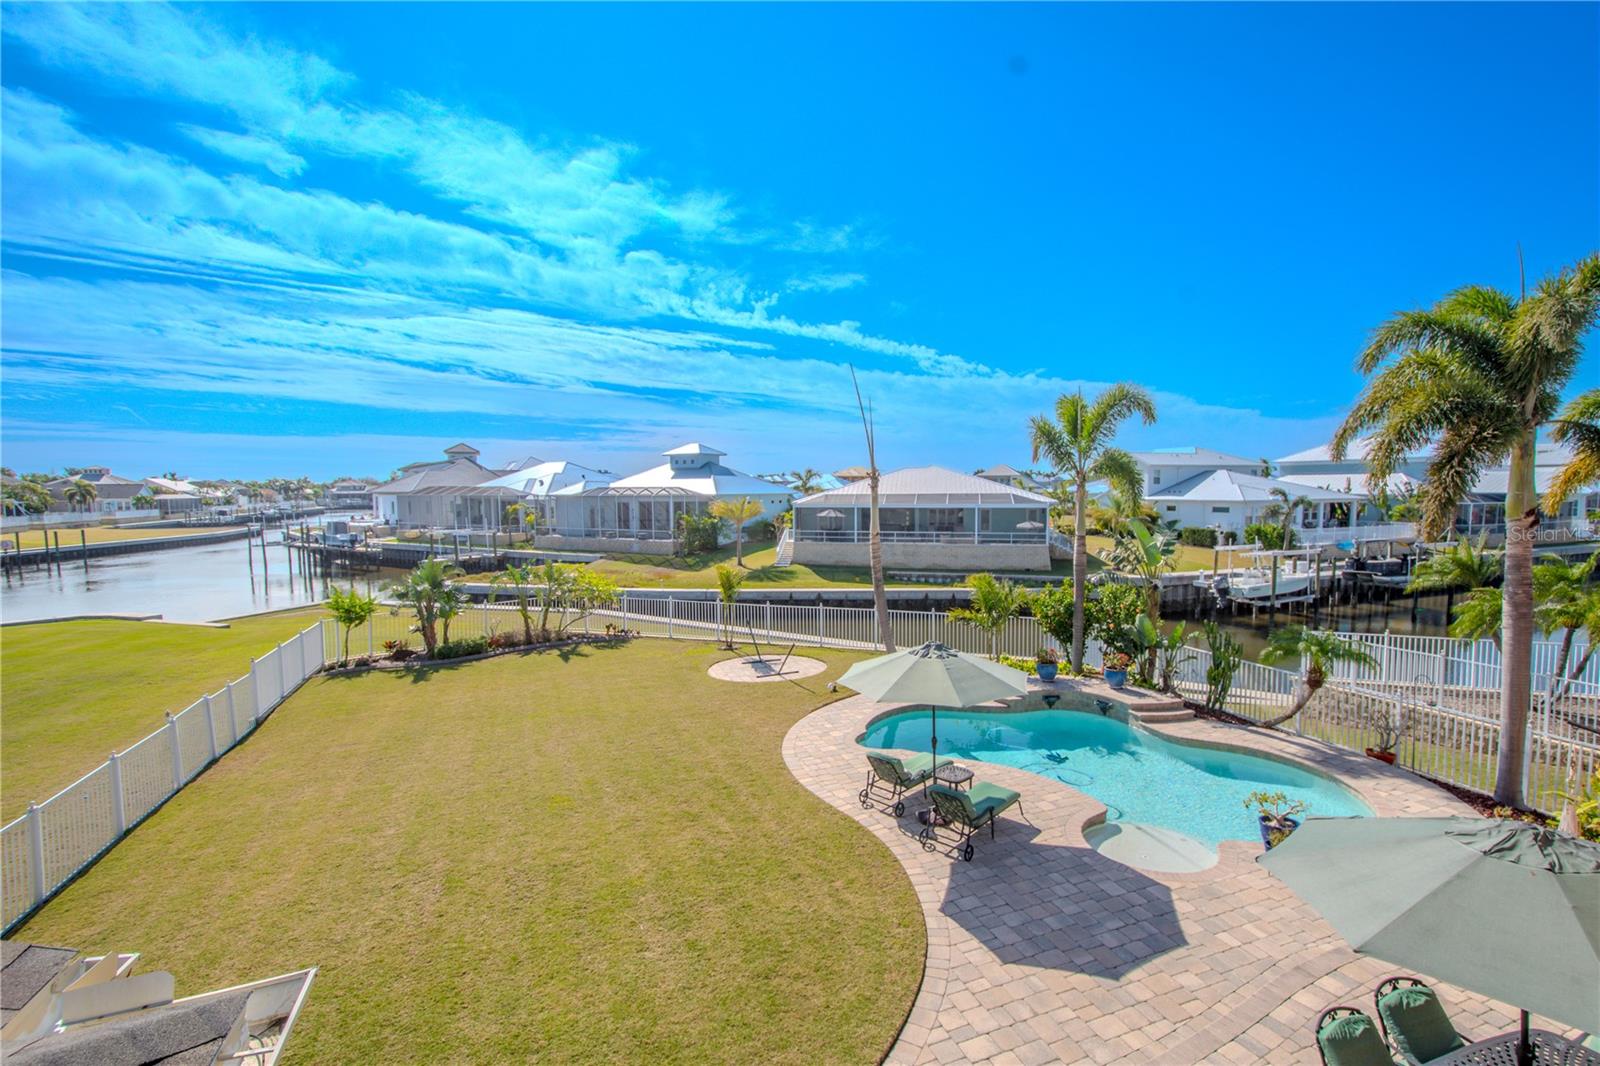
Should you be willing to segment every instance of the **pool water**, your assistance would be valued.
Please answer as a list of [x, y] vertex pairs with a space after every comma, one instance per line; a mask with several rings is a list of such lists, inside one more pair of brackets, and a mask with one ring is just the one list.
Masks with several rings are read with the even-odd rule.
[[[1214, 849], [1221, 840], [1260, 840], [1256, 812], [1244, 806], [1245, 797], [1255, 791], [1280, 792], [1307, 805], [1303, 816], [1371, 816], [1373, 812], [1356, 795], [1328, 777], [1277, 759], [1175, 742], [1129, 724], [1121, 707], [1103, 715], [1091, 706], [1086, 709], [1059, 708], [1051, 710], [1004, 712], [938, 710], [939, 755], [1003, 764], [1062, 781], [1106, 804], [1108, 820], [1158, 826], [1182, 833]], [[926, 708], [892, 715], [873, 723], [859, 742], [865, 747], [929, 751], [931, 736], [929, 712]]]

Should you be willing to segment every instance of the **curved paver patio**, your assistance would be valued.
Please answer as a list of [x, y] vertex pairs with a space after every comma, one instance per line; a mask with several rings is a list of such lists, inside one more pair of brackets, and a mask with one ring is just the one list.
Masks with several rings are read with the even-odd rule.
[[[1317, 1063], [1311, 1025], [1323, 1008], [1340, 1003], [1371, 1009], [1371, 989], [1394, 968], [1352, 952], [1332, 928], [1254, 861], [1260, 846], [1226, 841], [1214, 868], [1191, 874], [1142, 872], [1109, 859], [1090, 848], [1081, 831], [1104, 817], [1102, 804], [1062, 783], [1007, 766], [973, 762], [981, 778], [1023, 791], [1028, 822], [1008, 813], [993, 842], [983, 833], [971, 864], [922, 850], [913, 813], [899, 820], [879, 806], [863, 811], [856, 797], [868, 770], [857, 739], [871, 719], [895, 707], [854, 697], [820, 708], [793, 726], [782, 745], [787, 764], [803, 785], [874, 832], [900, 860], [915, 887], [926, 921], [928, 942], [924, 980], [888, 1063], [1203, 1062]], [[1382, 816], [1470, 814], [1452, 795], [1409, 774], [1307, 739], [1192, 719], [1145, 723], [1166, 736], [1290, 757], [1339, 776]], [[1459, 1029], [1472, 1038], [1513, 1028], [1517, 1014], [1509, 1007], [1440, 982], [1439, 991]], [[1564, 1032], [1560, 1024], [1537, 1019], [1535, 1025]]]

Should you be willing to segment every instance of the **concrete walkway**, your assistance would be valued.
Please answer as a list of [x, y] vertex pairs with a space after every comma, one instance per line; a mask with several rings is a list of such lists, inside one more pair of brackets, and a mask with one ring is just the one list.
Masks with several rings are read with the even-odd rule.
[[[1102, 804], [1064, 784], [1009, 767], [969, 761], [980, 777], [1022, 791], [1028, 821], [1011, 812], [1001, 818], [996, 841], [976, 836], [977, 855], [971, 863], [921, 849], [914, 802], [899, 821], [880, 806], [864, 811], [855, 796], [866, 781], [865, 751], [854, 742], [872, 719], [895, 708], [854, 697], [820, 709], [795, 724], [782, 747], [789, 768], [806, 787], [877, 835], [902, 863], [917, 892], [928, 928], [924, 981], [889, 1063], [969, 1062], [1318, 1063], [1311, 1027], [1323, 1008], [1342, 1003], [1372, 1011], [1371, 989], [1395, 968], [1354, 954], [1330, 927], [1254, 861], [1260, 845], [1225, 841], [1217, 865], [1197, 873], [1154, 873], [1127, 867], [1092, 850], [1082, 832], [1105, 818]], [[1399, 770], [1301, 738], [1192, 719], [1146, 723], [1169, 737], [1289, 757], [1334, 774], [1358, 792], [1380, 816], [1471, 814], [1448, 793]], [[1459, 1030], [1478, 1039], [1515, 1027], [1513, 1009], [1448, 985], [1436, 985]], [[1565, 1032], [1559, 1024], [1536, 1018], [1534, 1025]]]

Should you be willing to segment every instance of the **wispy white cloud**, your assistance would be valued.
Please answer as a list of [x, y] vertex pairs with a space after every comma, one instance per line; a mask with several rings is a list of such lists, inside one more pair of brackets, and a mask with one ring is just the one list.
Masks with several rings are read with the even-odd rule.
[[786, 286], [789, 291], [802, 292], [810, 291], [835, 292], [857, 287], [866, 284], [867, 279], [864, 274], [853, 272], [828, 272], [808, 274], [790, 279]]
[[220, 154], [245, 162], [261, 165], [280, 177], [292, 177], [304, 170], [305, 160], [269, 138], [252, 134], [241, 134], [184, 123], [179, 125], [180, 130], [198, 143]]

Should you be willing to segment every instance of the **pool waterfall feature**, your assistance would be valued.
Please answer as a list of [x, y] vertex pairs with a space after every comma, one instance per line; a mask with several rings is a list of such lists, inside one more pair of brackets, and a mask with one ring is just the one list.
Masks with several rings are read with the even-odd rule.
[[[1198, 869], [1213, 863], [1221, 841], [1260, 841], [1256, 812], [1244, 800], [1254, 791], [1282, 792], [1292, 801], [1305, 802], [1307, 816], [1371, 816], [1374, 812], [1354, 792], [1325, 774], [1282, 759], [1169, 738], [1137, 722], [1121, 703], [1068, 692], [1051, 708], [1038, 693], [1007, 707], [937, 710], [940, 754], [955, 759], [994, 763], [1026, 770], [1083, 792], [1106, 806], [1106, 829], [1086, 833], [1090, 842], [1118, 859], [1117, 849], [1172, 852], [1176, 866], [1148, 865], [1153, 869]], [[930, 738], [930, 717], [927, 707], [890, 712], [872, 721], [857, 742], [864, 747], [927, 752]]]

